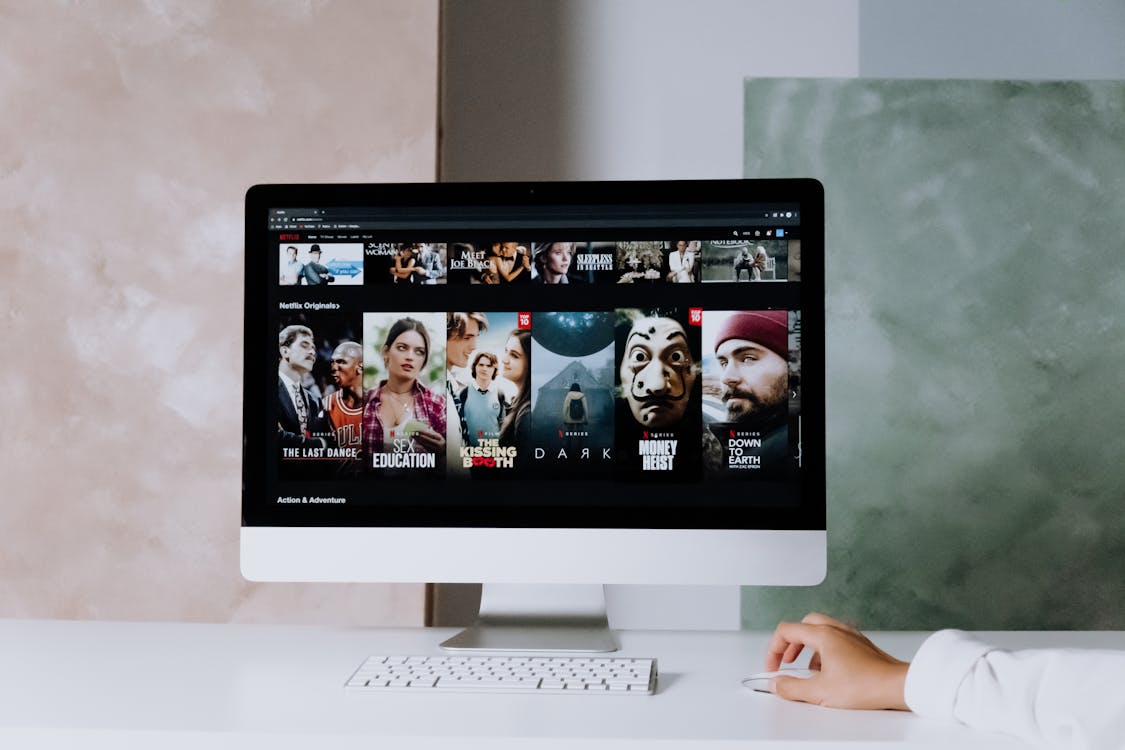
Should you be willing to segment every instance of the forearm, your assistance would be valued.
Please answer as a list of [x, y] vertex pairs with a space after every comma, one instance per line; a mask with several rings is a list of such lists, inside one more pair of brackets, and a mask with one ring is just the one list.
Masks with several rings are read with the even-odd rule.
[[1046, 742], [1057, 747], [1096, 749], [1118, 748], [1125, 733], [1125, 698], [1120, 687], [1120, 674], [1125, 672], [1125, 652], [1056, 649], [1009, 652], [992, 648], [959, 631], [941, 631], [925, 641], [908, 672], [905, 689], [906, 703], [919, 715], [955, 719], [975, 728], [1005, 732], [1033, 742]]

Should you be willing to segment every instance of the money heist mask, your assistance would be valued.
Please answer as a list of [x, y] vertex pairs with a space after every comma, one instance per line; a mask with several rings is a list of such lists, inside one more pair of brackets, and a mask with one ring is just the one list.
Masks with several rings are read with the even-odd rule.
[[634, 321], [626, 339], [624, 353], [619, 372], [622, 392], [636, 421], [645, 428], [658, 429], [672, 427], [679, 423], [686, 412], [698, 374], [684, 328], [675, 319], [660, 317], [643, 317]]

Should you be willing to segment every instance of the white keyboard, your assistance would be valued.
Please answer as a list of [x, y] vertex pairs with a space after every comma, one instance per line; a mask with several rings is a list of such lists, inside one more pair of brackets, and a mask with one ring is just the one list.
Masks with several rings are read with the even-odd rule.
[[418, 691], [450, 691], [625, 695], [652, 694], [656, 688], [657, 668], [655, 659], [637, 658], [543, 656], [452, 656], [381, 656], [370, 656], [346, 683], [348, 692], [371, 693], [395, 690]]

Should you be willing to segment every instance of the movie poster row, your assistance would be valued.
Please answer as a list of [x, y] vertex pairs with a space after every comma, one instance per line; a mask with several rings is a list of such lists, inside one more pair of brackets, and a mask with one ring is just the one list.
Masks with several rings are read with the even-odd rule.
[[606, 242], [397, 243], [331, 242], [313, 243], [283, 243], [279, 245], [279, 283], [284, 286], [391, 284], [422, 286], [442, 284], [550, 284], [760, 282], [800, 280], [800, 241], [793, 238], [731, 241], [691, 240]]
[[661, 308], [587, 312], [538, 312], [366, 313], [356, 317], [334, 312], [296, 313], [282, 318], [278, 334], [279, 355], [277, 408], [281, 479], [382, 478], [428, 476], [480, 480], [513, 477], [694, 481], [703, 478], [780, 478], [796, 471], [799, 442], [800, 313], [782, 310], [724, 311]]

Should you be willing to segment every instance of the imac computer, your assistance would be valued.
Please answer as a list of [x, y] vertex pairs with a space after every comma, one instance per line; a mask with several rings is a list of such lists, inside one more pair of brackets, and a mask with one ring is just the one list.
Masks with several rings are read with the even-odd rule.
[[260, 581], [387, 582], [484, 582], [481, 620], [447, 648], [611, 650], [601, 584], [814, 585], [826, 572], [823, 190], [815, 179], [721, 181], [257, 185], [246, 196], [244, 419], [241, 566], [245, 578]]

